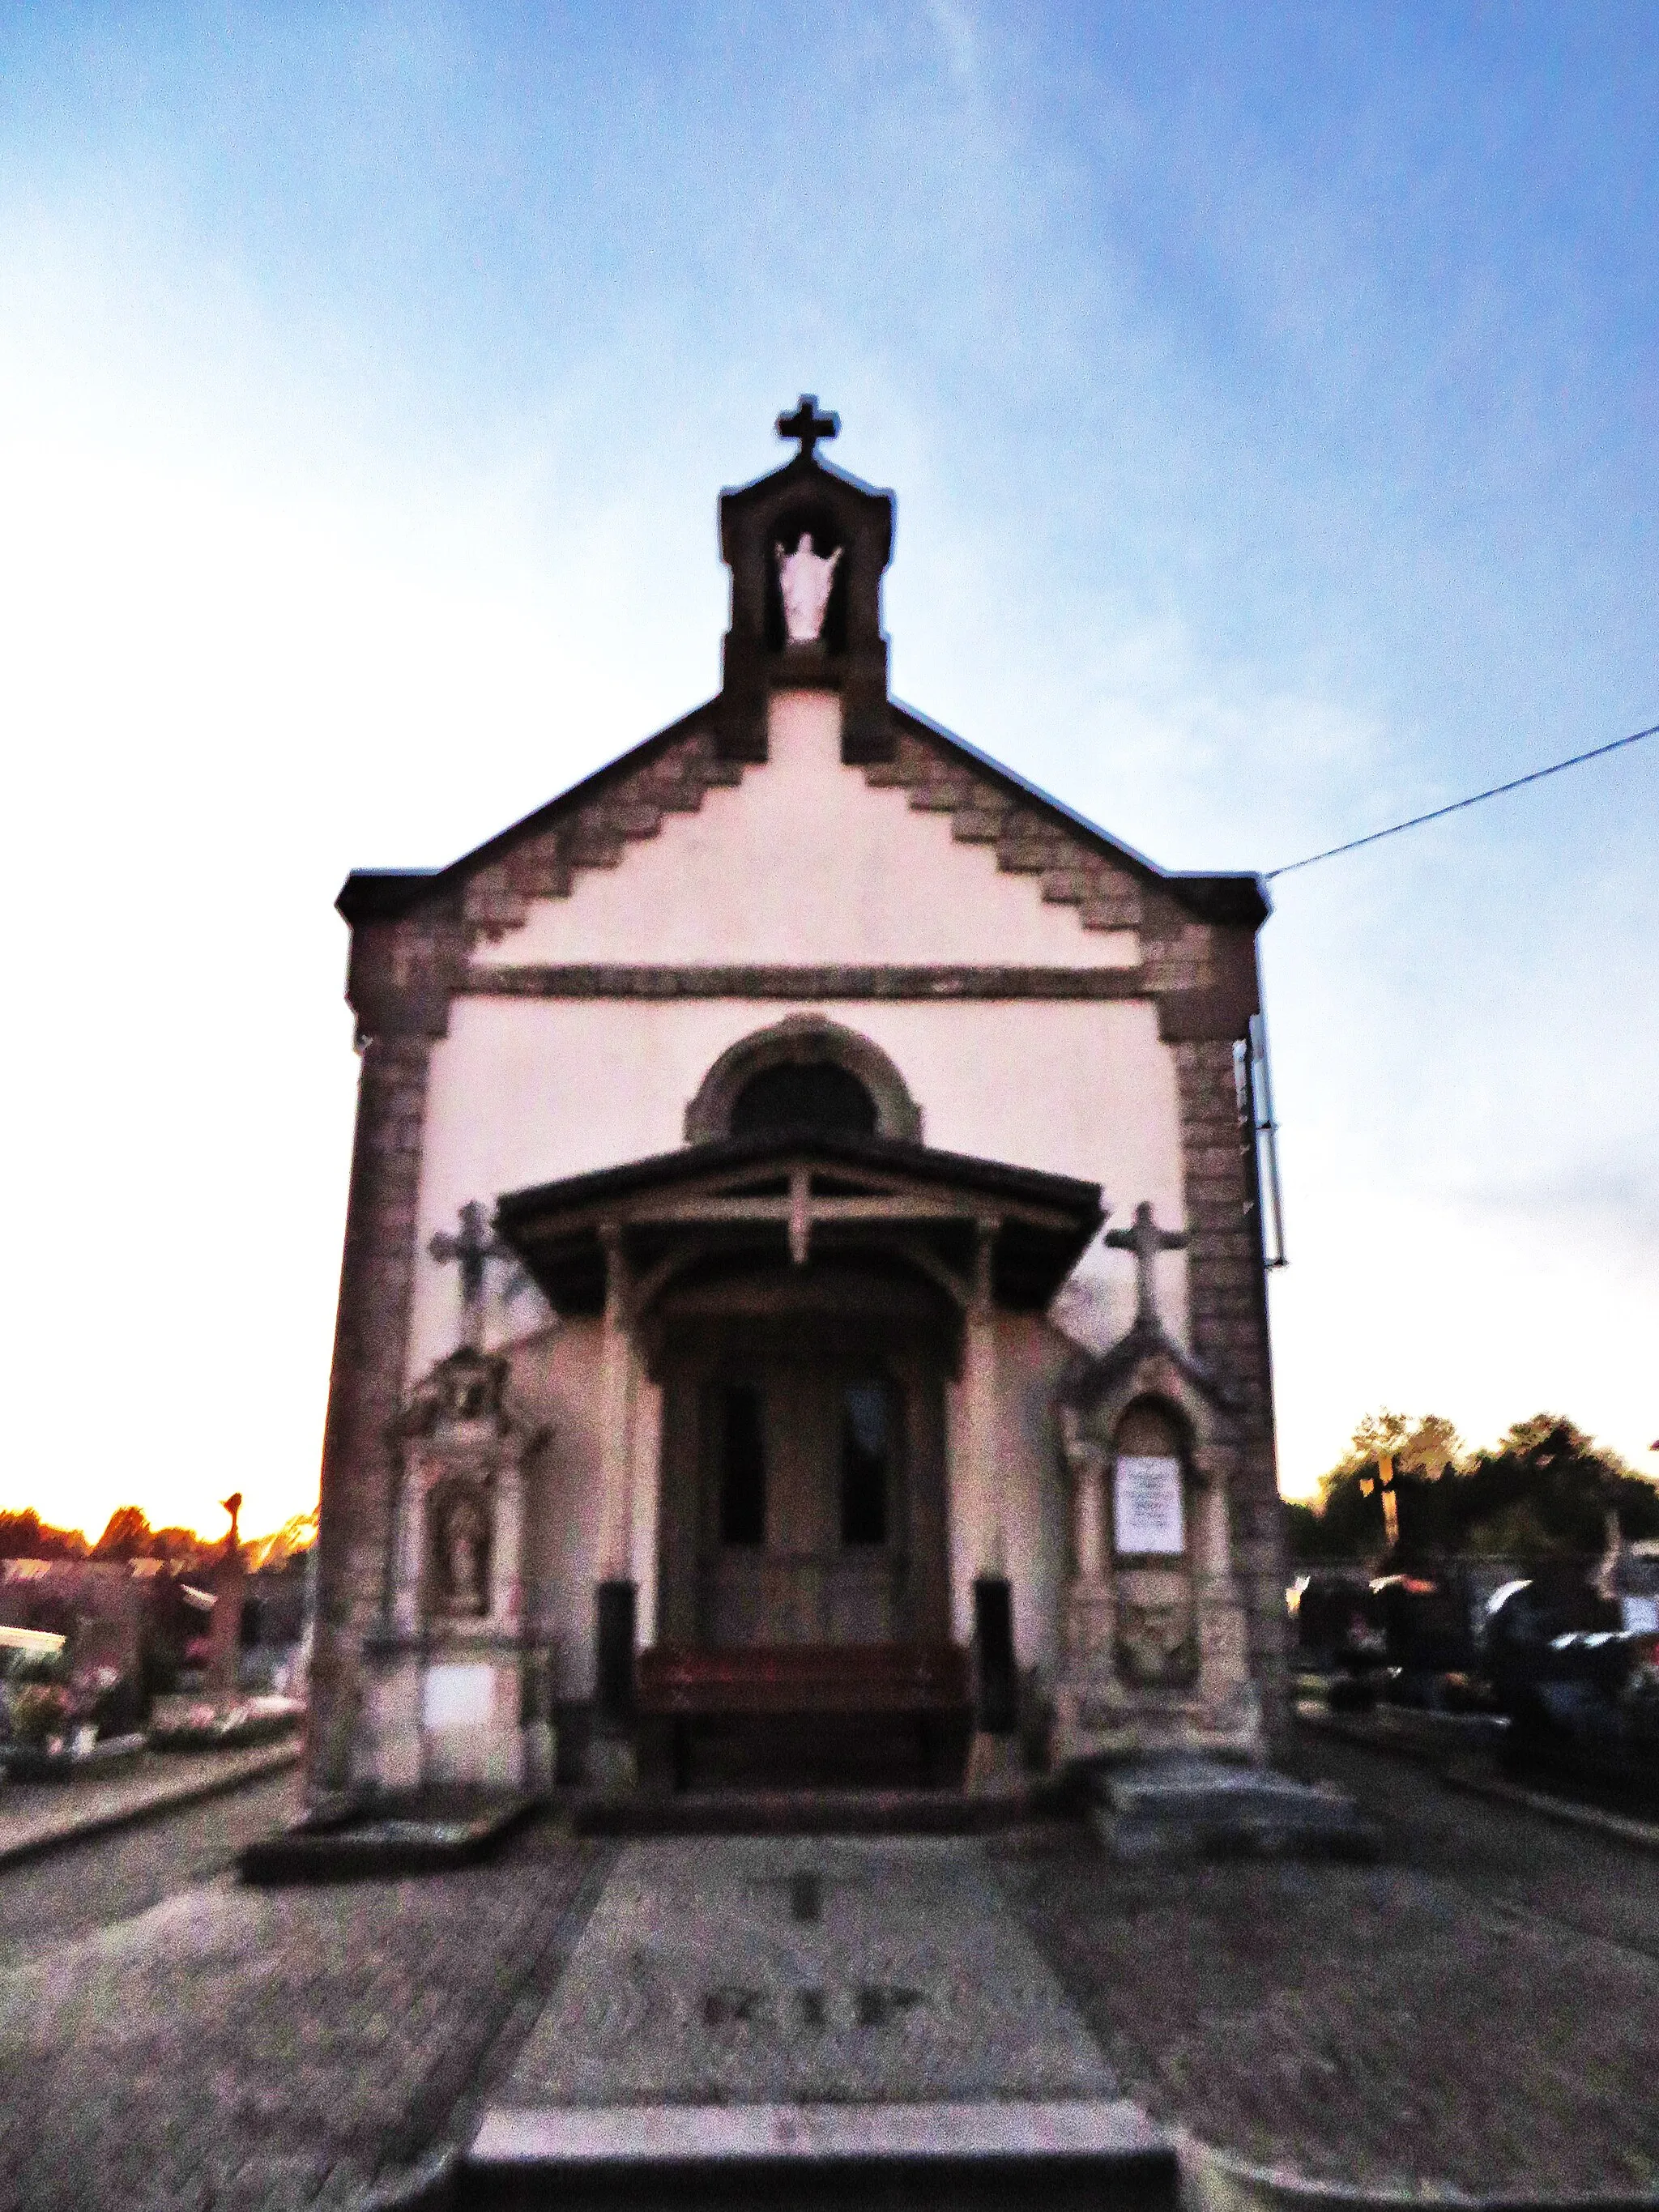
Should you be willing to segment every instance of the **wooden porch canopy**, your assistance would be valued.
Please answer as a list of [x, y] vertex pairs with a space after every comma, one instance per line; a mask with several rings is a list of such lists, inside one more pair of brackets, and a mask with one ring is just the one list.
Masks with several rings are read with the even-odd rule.
[[887, 1138], [769, 1134], [717, 1140], [501, 1196], [496, 1210], [496, 1232], [518, 1255], [556, 1310], [566, 1315], [598, 1314], [605, 1307], [608, 1252], [623, 1243], [638, 1310], [690, 1261], [739, 1256], [795, 1264], [887, 1248], [921, 1268], [965, 1308], [987, 1287], [997, 1304], [1021, 1311], [1044, 1309], [1104, 1220], [1100, 1188], [1085, 1182]]

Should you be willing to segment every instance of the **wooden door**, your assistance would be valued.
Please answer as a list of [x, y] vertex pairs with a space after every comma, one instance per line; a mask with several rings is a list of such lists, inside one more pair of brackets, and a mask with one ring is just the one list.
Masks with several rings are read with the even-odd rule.
[[815, 1357], [811, 1344], [798, 1342], [726, 1367], [707, 1386], [702, 1419], [702, 1633], [714, 1645], [879, 1642], [908, 1633], [904, 1421], [902, 1386], [873, 1361]]

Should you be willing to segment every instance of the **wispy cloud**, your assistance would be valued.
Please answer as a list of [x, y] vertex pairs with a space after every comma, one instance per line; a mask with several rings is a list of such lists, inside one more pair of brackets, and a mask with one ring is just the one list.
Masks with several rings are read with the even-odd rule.
[[[22, 962], [9, 1000], [36, 1079], [19, 1092], [21, 1233], [43, 1258], [11, 1324], [49, 1409], [70, 1392], [127, 1455], [79, 1466], [90, 1518], [136, 1485], [170, 1518], [205, 1513], [234, 1451], [252, 1511], [278, 1521], [315, 1480], [353, 1083], [331, 895], [348, 864], [443, 860], [713, 690], [726, 601], [712, 534], [715, 490], [770, 465], [775, 408], [805, 386], [842, 410], [841, 458], [902, 498], [888, 607], [898, 690], [1170, 866], [1269, 866], [1654, 718], [1659, 175], [1645, 119], [1659, 64], [1635, 21], [1290, 16], [1212, 6], [1031, 11], [961, 0], [780, 16], [709, 1], [671, 12], [433, 6], [346, 15], [259, 7], [213, 23], [182, 2], [137, 11], [24, 11], [7, 21], [0, 218], [3, 706], [23, 741], [3, 900]], [[1645, 1169], [1656, 1143], [1655, 751], [1283, 883], [1262, 945], [1282, 1104], [1294, 1266], [1274, 1286], [1287, 1474], [1310, 1478], [1368, 1404], [1437, 1404], [1479, 1436], [1547, 1399], [1633, 1453], [1656, 1428], [1643, 1379], [1659, 1323]], [[184, 1328], [205, 1382], [196, 1431], [139, 1422]], [[19, 1466], [58, 1452], [47, 1415]], [[96, 1248], [72, 1216], [94, 1192]]]

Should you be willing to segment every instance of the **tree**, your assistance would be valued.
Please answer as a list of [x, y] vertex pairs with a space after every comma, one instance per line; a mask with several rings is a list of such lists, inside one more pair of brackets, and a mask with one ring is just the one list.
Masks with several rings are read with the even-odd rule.
[[198, 1562], [207, 1547], [197, 1531], [182, 1526], [170, 1526], [150, 1531], [145, 1553], [134, 1556], [143, 1556], [185, 1564]]
[[[1603, 1550], [1609, 1512], [1631, 1539], [1659, 1534], [1659, 1484], [1642, 1476], [1564, 1416], [1545, 1412], [1514, 1425], [1494, 1447], [1471, 1454], [1443, 1417], [1410, 1418], [1385, 1409], [1361, 1419], [1346, 1456], [1321, 1480], [1317, 1507], [1293, 1512], [1289, 1534], [1298, 1562], [1393, 1559], [1401, 1565], [1419, 1559], [1467, 1551], [1498, 1558], [1589, 1557]], [[1392, 1492], [1398, 1541], [1391, 1545], [1383, 1498]]]
[[86, 1537], [80, 1530], [59, 1528], [43, 1522], [34, 1508], [0, 1511], [0, 1558], [85, 1558], [89, 1549]]
[[92, 1553], [94, 1559], [128, 1560], [152, 1556], [153, 1533], [143, 1510], [134, 1504], [119, 1506], [112, 1512]]
[[1340, 1555], [1333, 1553], [1328, 1547], [1328, 1532], [1322, 1515], [1316, 1507], [1304, 1501], [1284, 1500], [1283, 1507], [1287, 1549], [1291, 1562], [1299, 1566], [1323, 1564]]
[[1497, 1555], [1595, 1554], [1604, 1547], [1608, 1513], [1616, 1513], [1624, 1534], [1634, 1539], [1659, 1534], [1659, 1488], [1561, 1414], [1543, 1413], [1513, 1425], [1494, 1449], [1477, 1455], [1459, 1481], [1460, 1541], [1465, 1547]]
[[1384, 1498], [1391, 1493], [1399, 1531], [1398, 1549], [1401, 1555], [1444, 1548], [1448, 1520], [1443, 1480], [1466, 1463], [1466, 1449], [1454, 1424], [1436, 1413], [1415, 1418], [1385, 1408], [1361, 1418], [1343, 1459], [1321, 1479], [1316, 1516], [1320, 1528], [1303, 1533], [1308, 1557], [1331, 1559], [1378, 1558], [1393, 1547]]
[[251, 1571], [262, 1571], [283, 1566], [287, 1561], [310, 1550], [317, 1538], [319, 1509], [313, 1507], [304, 1512], [294, 1515], [276, 1532], [268, 1536], [249, 1540], [243, 1547]]

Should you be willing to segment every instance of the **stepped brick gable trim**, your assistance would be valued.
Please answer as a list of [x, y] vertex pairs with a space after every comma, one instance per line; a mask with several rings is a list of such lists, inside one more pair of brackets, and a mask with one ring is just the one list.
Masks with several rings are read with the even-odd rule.
[[[890, 704], [891, 757], [866, 761], [861, 769], [872, 787], [902, 787], [915, 811], [949, 813], [957, 842], [993, 846], [1002, 872], [1033, 876], [1046, 902], [1074, 907], [1084, 930], [1141, 929], [1147, 987], [1154, 994], [1224, 993], [1232, 1018], [1242, 969], [1217, 961], [1218, 936], [1250, 939], [1269, 908], [1259, 878], [1252, 875], [1169, 875], [910, 711]], [[455, 902], [464, 945], [498, 941], [526, 921], [532, 899], [568, 897], [581, 869], [620, 866], [629, 842], [655, 837], [668, 813], [698, 811], [709, 789], [738, 785], [750, 764], [723, 753], [714, 701], [696, 710], [441, 872], [355, 872], [341, 891], [337, 907], [354, 929], [372, 920], [393, 920], [437, 899]]]
[[913, 811], [950, 814], [952, 836], [957, 842], [994, 846], [1000, 872], [1039, 876], [1044, 902], [1076, 907], [1084, 928], [1103, 930], [1139, 927], [1143, 915], [1139, 884], [1127, 869], [1085, 846], [1082, 837], [1013, 790], [999, 784], [971, 759], [908, 716], [895, 713], [897, 734], [891, 761], [870, 763], [863, 771], [872, 787], [902, 787]]
[[551, 827], [532, 836], [468, 874], [463, 914], [469, 947], [483, 939], [495, 943], [526, 921], [532, 899], [568, 897], [580, 869], [618, 867], [629, 842], [655, 837], [666, 814], [698, 812], [709, 788], [739, 785], [745, 764], [722, 754], [713, 727], [694, 727]]

